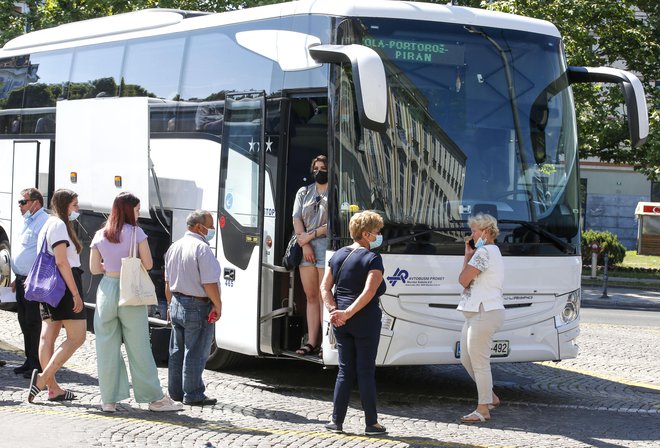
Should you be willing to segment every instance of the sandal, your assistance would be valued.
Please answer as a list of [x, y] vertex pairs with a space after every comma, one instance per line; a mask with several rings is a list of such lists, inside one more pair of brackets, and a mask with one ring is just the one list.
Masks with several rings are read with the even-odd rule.
[[34, 369], [32, 373], [31, 379], [29, 385], [28, 403], [32, 403], [33, 402], [35, 397], [41, 392], [41, 389], [36, 385], [38, 374], [38, 369]]
[[48, 401], [71, 401], [76, 399], [77, 397], [71, 391], [67, 390], [65, 390], [62, 394], [48, 398]]
[[475, 410], [469, 414], [464, 416], [460, 419], [461, 423], [470, 423], [468, 424], [477, 423], [483, 423], [491, 419], [490, 416], [486, 417], [485, 418], [482, 414]]
[[313, 354], [316, 352], [317, 348], [308, 343], [307, 343], [301, 347], [297, 350], [296, 349], [296, 354], [304, 356], [308, 355]]

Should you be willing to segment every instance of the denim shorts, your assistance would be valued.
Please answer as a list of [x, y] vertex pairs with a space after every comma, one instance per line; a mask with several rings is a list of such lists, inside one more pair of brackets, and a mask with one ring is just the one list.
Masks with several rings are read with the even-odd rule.
[[299, 266], [305, 267], [310, 266], [316, 266], [317, 268], [324, 269], [325, 267], [325, 253], [327, 249], [327, 239], [324, 235], [323, 237], [319, 237], [312, 240], [309, 243], [313, 249], [316, 262], [315, 264], [308, 262], [303, 258]]

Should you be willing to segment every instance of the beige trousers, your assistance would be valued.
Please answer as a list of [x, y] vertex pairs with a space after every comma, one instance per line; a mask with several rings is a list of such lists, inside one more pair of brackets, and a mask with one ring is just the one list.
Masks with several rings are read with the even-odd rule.
[[491, 348], [494, 333], [501, 327], [504, 321], [504, 309], [485, 311], [481, 304], [478, 312], [463, 312], [466, 320], [462, 329], [460, 345], [460, 361], [470, 376], [476, 382], [478, 393], [478, 404], [492, 404], [492, 391], [493, 385], [490, 362]]

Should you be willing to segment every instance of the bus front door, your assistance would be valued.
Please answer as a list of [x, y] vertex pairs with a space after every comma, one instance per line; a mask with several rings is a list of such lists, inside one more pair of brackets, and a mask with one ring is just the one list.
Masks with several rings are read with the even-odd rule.
[[224, 107], [218, 223], [218, 241], [217, 256], [222, 268], [221, 293], [223, 305], [222, 317], [216, 325], [215, 337], [218, 349], [213, 354], [206, 367], [221, 368], [232, 362], [227, 351], [258, 356], [259, 320], [259, 297], [261, 286], [261, 277], [264, 194], [264, 135], [265, 93], [252, 93], [227, 94]]

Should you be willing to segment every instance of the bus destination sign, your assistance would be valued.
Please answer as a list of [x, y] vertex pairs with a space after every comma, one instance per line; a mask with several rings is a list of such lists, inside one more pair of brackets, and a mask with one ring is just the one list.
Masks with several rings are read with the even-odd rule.
[[398, 61], [441, 64], [446, 65], [464, 65], [464, 51], [462, 45], [451, 44], [436, 42], [427, 42], [387, 38], [364, 37], [362, 43], [366, 46], [376, 50], [380, 50], [392, 59]]

